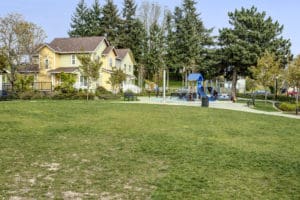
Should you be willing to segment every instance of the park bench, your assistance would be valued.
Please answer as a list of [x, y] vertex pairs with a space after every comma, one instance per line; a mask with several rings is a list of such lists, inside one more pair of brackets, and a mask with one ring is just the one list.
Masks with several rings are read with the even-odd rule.
[[124, 95], [124, 101], [133, 101], [137, 100], [137, 96], [133, 93], [131, 93], [125, 92]]

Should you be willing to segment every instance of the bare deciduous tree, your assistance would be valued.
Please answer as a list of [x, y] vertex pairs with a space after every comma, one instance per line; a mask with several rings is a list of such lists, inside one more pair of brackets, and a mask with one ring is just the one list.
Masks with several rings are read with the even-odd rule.
[[0, 44], [1, 54], [5, 56], [7, 59], [8, 66], [4, 67], [9, 71], [10, 75], [8, 77], [14, 91], [15, 80], [17, 79], [16, 72], [22, 61], [25, 57], [29, 57], [29, 60], [32, 61], [32, 57], [35, 51], [37, 46], [42, 43], [46, 37], [45, 32], [39, 27], [33, 23], [25, 21], [22, 15], [14, 13], [6, 15], [8, 16], [0, 18]]

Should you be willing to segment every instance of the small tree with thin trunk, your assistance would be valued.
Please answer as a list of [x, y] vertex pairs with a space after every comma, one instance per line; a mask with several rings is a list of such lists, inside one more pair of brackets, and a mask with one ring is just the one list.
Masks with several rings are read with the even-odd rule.
[[102, 63], [99, 58], [95, 59], [92, 59], [92, 55], [79, 55], [81, 56], [77, 56], [81, 64], [79, 67], [83, 76], [87, 78], [87, 100], [89, 100], [89, 95], [91, 84], [93, 81], [97, 81], [99, 78], [100, 69], [102, 65]]
[[297, 89], [296, 100], [296, 114], [298, 114], [299, 95], [300, 83], [300, 55], [298, 55], [288, 67], [286, 71], [286, 78], [290, 85], [291, 86]]
[[264, 87], [265, 93], [265, 103], [267, 99], [267, 89], [268, 87], [273, 85], [274, 81], [275, 81], [277, 76], [281, 73], [280, 65], [280, 61], [278, 59], [277, 61], [274, 53], [265, 52], [263, 56], [262, 57], [258, 59], [257, 65], [255, 68], [254, 66], [250, 68], [250, 70], [252, 73], [254, 78], [258, 83]]
[[250, 78], [251, 77], [247, 77], [246, 80], [246, 89], [247, 91], [251, 91], [251, 93], [253, 93], [255, 88], [256, 88], [256, 81], [255, 80]]
[[126, 80], [126, 74], [120, 69], [116, 69], [114, 66], [113, 71], [109, 79], [108, 83], [112, 85], [112, 89], [114, 94], [118, 93], [117, 92], [121, 87], [122, 82]]

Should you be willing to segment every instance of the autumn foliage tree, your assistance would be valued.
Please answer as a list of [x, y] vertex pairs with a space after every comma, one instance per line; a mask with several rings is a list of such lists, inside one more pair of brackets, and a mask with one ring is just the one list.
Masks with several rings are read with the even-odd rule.
[[2, 57], [6, 59], [6, 66], [1, 66], [10, 72], [8, 78], [14, 92], [15, 87], [15, 83], [17, 79], [17, 69], [21, 64], [25, 58], [29, 58], [30, 62], [32, 57], [36, 50], [37, 46], [43, 43], [46, 35], [42, 28], [33, 23], [26, 21], [21, 14], [9, 14], [8, 15], [0, 19], [0, 46]]
[[282, 71], [280, 67], [280, 60], [277, 60], [275, 54], [273, 53], [269, 53], [268, 51], [264, 53], [262, 57], [258, 59], [257, 64], [256, 66], [252, 66], [250, 69], [254, 78], [258, 83], [264, 87], [265, 93], [265, 101], [267, 98], [267, 93], [268, 87], [273, 86], [277, 77], [282, 73]]
[[299, 104], [299, 99], [300, 81], [300, 55], [298, 55], [292, 62], [288, 67], [286, 71], [286, 78], [290, 86], [296, 88], [297, 93], [296, 95], [296, 99], [297, 109]]

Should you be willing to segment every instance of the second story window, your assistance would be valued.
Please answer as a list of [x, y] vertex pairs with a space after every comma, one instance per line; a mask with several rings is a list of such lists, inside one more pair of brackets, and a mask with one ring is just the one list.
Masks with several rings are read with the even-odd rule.
[[109, 66], [112, 67], [113, 65], [113, 61], [111, 57], [109, 60]]
[[129, 73], [131, 73], [131, 69], [132, 71], [131, 66], [131, 65], [129, 65]]
[[124, 70], [125, 74], [127, 70], [127, 67], [125, 63], [124, 65]]
[[44, 62], [45, 65], [45, 69], [48, 69], [49, 67], [49, 61], [47, 57], [45, 60], [45, 64]]
[[71, 64], [74, 65], [76, 64], [76, 58], [74, 54], [72, 55], [71, 56]]

